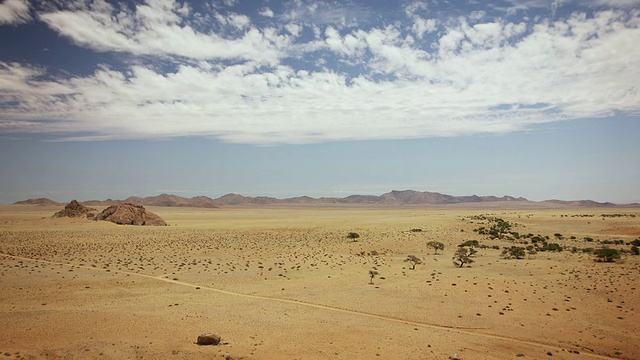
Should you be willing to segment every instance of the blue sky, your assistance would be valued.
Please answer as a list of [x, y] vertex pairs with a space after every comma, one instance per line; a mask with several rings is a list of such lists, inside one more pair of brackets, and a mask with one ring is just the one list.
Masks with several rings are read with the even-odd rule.
[[0, 204], [39, 196], [61, 201], [157, 195], [164, 192], [187, 196], [204, 195], [216, 197], [230, 192], [281, 197], [380, 194], [393, 189], [427, 190], [457, 195], [513, 195], [533, 199], [590, 199], [622, 203], [640, 201], [640, 94], [640, 0], [374, 1], [179, 1], [167, 0], [123, 1], [81, 0], [71, 1], [3, 0], [0, 6]]

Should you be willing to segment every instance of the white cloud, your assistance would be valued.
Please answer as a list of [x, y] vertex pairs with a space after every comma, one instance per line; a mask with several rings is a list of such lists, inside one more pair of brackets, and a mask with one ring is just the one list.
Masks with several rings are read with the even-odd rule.
[[29, 4], [28, 0], [6, 0], [0, 3], [0, 25], [20, 24], [31, 20], [31, 16], [29, 12]]
[[270, 8], [266, 7], [264, 8], [262, 8], [259, 12], [260, 15], [266, 17], [272, 18], [274, 17], [274, 13]]
[[[81, 45], [98, 50], [170, 57], [178, 68], [168, 71], [152, 67], [144, 61], [125, 70], [102, 66], [90, 76], [61, 78], [47, 77], [46, 69], [15, 63], [0, 63], [0, 132], [54, 132], [67, 139], [156, 138], [193, 135], [212, 136], [235, 142], [263, 144], [317, 142], [356, 139], [403, 138], [520, 131], [538, 123], [581, 118], [609, 116], [616, 111], [640, 115], [640, 47], [635, 46], [640, 35], [640, 10], [613, 10], [597, 12], [592, 17], [577, 12], [565, 18], [528, 23], [476, 17], [425, 26], [417, 30], [398, 24], [352, 30], [335, 24], [303, 24], [299, 19], [274, 27], [257, 28], [246, 18], [229, 13], [220, 16], [223, 25], [233, 26], [241, 35], [231, 38], [210, 32], [197, 32], [184, 14], [193, 14], [174, 2], [165, 0], [154, 7], [139, 4], [135, 12], [116, 13], [105, 1], [72, 11], [49, 12], [40, 16], [50, 26]], [[346, 74], [335, 69], [337, 61], [357, 66], [357, 71]], [[303, 42], [300, 35], [305, 30], [312, 30], [316, 38]], [[308, 65], [298, 68], [287, 61], [293, 58]], [[415, 41], [411, 34], [422, 34], [424, 41]], [[185, 63], [181, 57], [193, 59]], [[312, 11], [321, 12], [320, 5]]]
[[425, 33], [429, 33], [433, 32], [437, 30], [437, 21], [434, 19], [425, 19], [418, 17], [414, 19], [414, 23], [412, 26], [412, 30], [416, 36], [420, 39], [422, 39]]
[[370, 8], [358, 7], [349, 3], [312, 1], [307, 4], [301, 1], [288, 2], [288, 8], [280, 18], [286, 22], [294, 22], [310, 26], [314, 25], [319, 26], [324, 26], [329, 25], [339, 28], [344, 28], [355, 27], [361, 24], [369, 21], [377, 15]]
[[112, 51], [127, 52], [137, 55], [174, 55], [197, 59], [232, 59], [257, 60], [267, 63], [277, 63], [283, 49], [290, 41], [287, 36], [274, 36], [269, 28], [261, 30], [251, 26], [248, 16], [233, 13], [223, 16], [216, 12], [213, 16], [223, 25], [228, 25], [243, 32], [238, 36], [228, 38], [220, 34], [198, 32], [189, 23], [183, 24], [188, 19], [184, 17], [185, 11], [181, 5], [171, 0], [150, 0], [145, 4], [137, 5], [135, 11], [117, 11], [106, 3], [95, 2], [91, 5], [75, 11], [55, 11], [41, 14], [39, 18], [54, 30], [78, 44], [99, 51]]
[[593, 3], [598, 6], [602, 6], [618, 8], [623, 8], [639, 6], [640, 4], [640, 0], [593, 0]]

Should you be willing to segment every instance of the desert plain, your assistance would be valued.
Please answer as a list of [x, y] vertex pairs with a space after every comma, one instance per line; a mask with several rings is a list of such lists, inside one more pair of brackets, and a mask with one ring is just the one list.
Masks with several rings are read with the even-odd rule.
[[[487, 206], [360, 207], [318, 206], [225, 207], [216, 209], [149, 207], [170, 225], [165, 227], [126, 226], [83, 219], [50, 218], [61, 206], [0, 205], [0, 359], [448, 359], [455, 355], [461, 359], [640, 359], [640, 284], [638, 280], [640, 257], [625, 253], [617, 262], [599, 262], [582, 249], [602, 247], [602, 242], [621, 240], [626, 244], [640, 237], [640, 208], [515, 208], [506, 203]], [[516, 233], [546, 236], [563, 246], [565, 251], [532, 253], [521, 259], [504, 259], [500, 249], [531, 239], [491, 239], [473, 230], [486, 225], [490, 217], [508, 221]], [[475, 239], [482, 245], [472, 263], [459, 268], [451, 261], [458, 244]], [[216, 333], [223, 338], [218, 346], [199, 346], [194, 342], [201, 333]], [[446, 248], [435, 255], [428, 241], [441, 241]], [[423, 261], [412, 270], [406, 256], [414, 255]], [[359, 233], [357, 241], [346, 238], [349, 232]], [[613, 245], [609, 247], [628, 251], [629, 245]], [[370, 269], [378, 272], [371, 284]]]

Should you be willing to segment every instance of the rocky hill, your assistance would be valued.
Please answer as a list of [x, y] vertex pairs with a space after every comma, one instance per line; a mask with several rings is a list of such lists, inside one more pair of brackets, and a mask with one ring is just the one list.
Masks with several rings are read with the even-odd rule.
[[117, 224], [126, 225], [155, 226], [167, 226], [166, 222], [156, 214], [149, 212], [142, 206], [130, 204], [129, 203], [121, 205], [114, 205], [110, 206], [95, 216], [96, 220], [110, 221]]
[[22, 201], [15, 202], [14, 204], [21, 205], [31, 205], [50, 206], [58, 206], [62, 204], [47, 198], [37, 198], [35, 199], [30, 199]]
[[[222, 206], [282, 205], [358, 205], [381, 206], [428, 205], [439, 205], [473, 203], [491, 203], [510, 202], [524, 204], [535, 204], [547, 206], [590, 207], [624, 206], [607, 202], [603, 203], [587, 200], [568, 201], [556, 200], [548, 200], [540, 202], [530, 201], [522, 197], [502, 196], [503, 197], [474, 195], [468, 196], [456, 196], [426, 191], [422, 192], [413, 190], [395, 190], [381, 195], [352, 195], [345, 197], [327, 197], [315, 198], [307, 196], [303, 196], [281, 199], [264, 196], [253, 197], [232, 193], [214, 199], [204, 196], [198, 196], [187, 198], [176, 195], [164, 194], [148, 197], [142, 197], [132, 196], [124, 200], [93, 200], [81, 202], [86, 206], [106, 206], [130, 204], [141, 206], [184, 207], [214, 208]], [[15, 203], [30, 204], [60, 204], [48, 199], [31, 199], [26, 201]], [[625, 206], [640, 206], [640, 204], [633, 203]]]
[[57, 212], [52, 216], [58, 218], [62, 217], [83, 218], [93, 219], [98, 212], [98, 210], [84, 206], [76, 200], [72, 200], [69, 204], [66, 205], [64, 209]]

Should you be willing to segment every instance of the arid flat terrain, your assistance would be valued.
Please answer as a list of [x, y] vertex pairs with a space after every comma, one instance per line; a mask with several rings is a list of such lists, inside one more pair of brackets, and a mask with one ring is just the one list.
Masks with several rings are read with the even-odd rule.
[[[229, 207], [214, 209], [149, 207], [170, 225], [166, 227], [140, 227], [68, 218], [50, 218], [61, 206], [0, 205], [0, 358], [9, 359], [213, 359], [447, 359], [454, 354], [463, 359], [640, 359], [640, 335], [640, 256], [625, 254], [614, 263], [596, 262], [586, 248], [600, 248], [604, 242], [614, 249], [630, 250], [628, 243], [640, 238], [640, 209], [599, 208], [501, 209], [498, 203], [488, 208], [465, 206], [414, 207]], [[531, 251], [522, 259], [502, 259], [502, 247], [532, 245], [533, 238], [524, 234], [531, 234], [563, 246], [563, 252]], [[494, 218], [507, 221], [518, 238], [492, 239], [473, 230], [490, 226]], [[451, 262], [458, 244], [471, 240], [479, 240], [474, 262], [461, 268]], [[197, 335], [210, 332], [221, 335], [224, 344], [216, 346], [197, 346]], [[427, 241], [441, 241], [446, 247], [435, 256]], [[423, 261], [412, 270], [406, 256], [414, 255]], [[346, 238], [349, 232], [358, 232], [357, 242]], [[369, 270], [379, 272], [370, 284]]]

